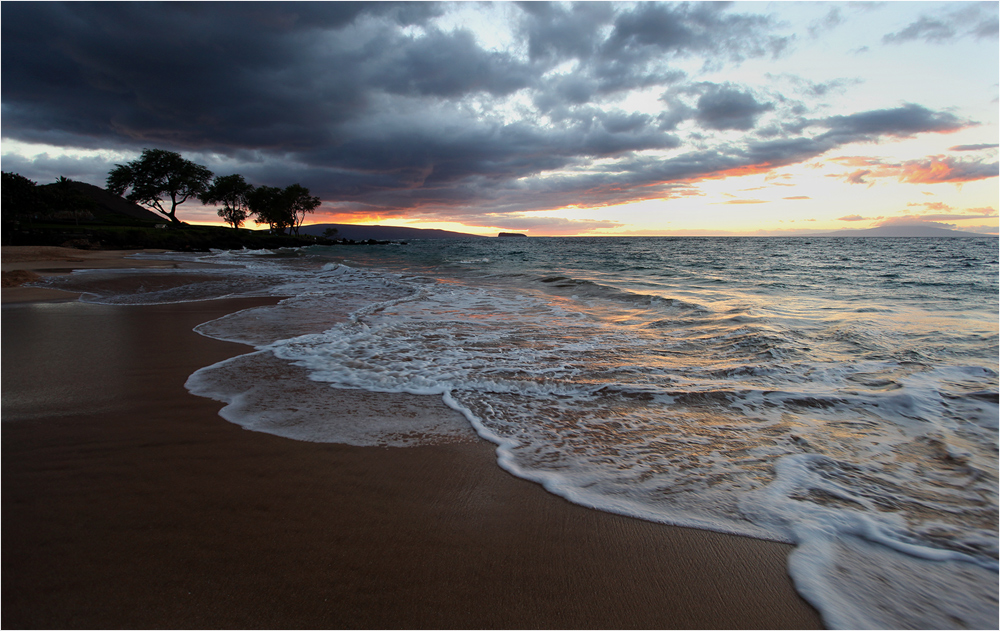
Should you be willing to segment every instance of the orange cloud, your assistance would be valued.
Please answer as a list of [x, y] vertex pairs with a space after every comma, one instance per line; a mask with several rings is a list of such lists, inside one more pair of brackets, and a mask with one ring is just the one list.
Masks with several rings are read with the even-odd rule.
[[877, 166], [882, 164], [878, 159], [856, 156], [842, 156], [831, 158], [829, 161], [852, 167], [862, 167]]
[[770, 162], [765, 162], [758, 164], [746, 165], [718, 171], [699, 177], [694, 181], [724, 179], [730, 177], [736, 177], [766, 173], [770, 172], [778, 166]]
[[952, 209], [951, 207], [943, 202], [911, 202], [907, 203], [907, 207], [915, 207], [920, 206], [924, 207], [929, 210], [943, 211]]
[[943, 158], [931, 157], [927, 162], [907, 162], [902, 167], [902, 173], [898, 176], [901, 182], [917, 183], [967, 182], [998, 176], [997, 163], [985, 164], [974, 161], [963, 161], [948, 157]]
[[868, 169], [859, 169], [849, 174], [844, 178], [848, 183], [855, 184], [870, 184], [867, 180], [863, 179], [867, 176], [872, 175], [872, 170]]
[[965, 160], [941, 156], [932, 156], [923, 160], [915, 160], [897, 164], [885, 164], [876, 159], [857, 157], [845, 157], [835, 158], [830, 161], [853, 167], [861, 167], [847, 174], [830, 175], [853, 184], [871, 184], [870, 178], [879, 178], [894, 177], [902, 182], [920, 184], [949, 183], [960, 183], [990, 178], [1000, 175], [1000, 169], [997, 162], [987, 163], [975, 160]]

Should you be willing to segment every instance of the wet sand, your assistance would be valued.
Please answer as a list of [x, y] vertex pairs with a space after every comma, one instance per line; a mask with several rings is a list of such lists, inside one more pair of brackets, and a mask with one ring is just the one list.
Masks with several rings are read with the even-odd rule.
[[[74, 269], [109, 269], [132, 268], [159, 269], [179, 267], [175, 262], [167, 261], [126, 259], [127, 256], [144, 250], [83, 250], [54, 246], [2, 246], [2, 303], [37, 301], [62, 301], [75, 299], [80, 295], [49, 289], [23, 286], [46, 276], [70, 274]], [[163, 252], [163, 250], [146, 250], [145, 252]]]
[[[6, 628], [216, 628], [820, 628], [817, 613], [796, 594], [785, 571], [789, 545], [656, 524], [577, 507], [503, 471], [495, 464], [492, 445], [483, 441], [411, 448], [366, 448], [299, 442], [241, 429], [218, 417], [219, 403], [190, 395], [182, 385], [194, 370], [250, 349], [244, 346], [207, 339], [191, 331], [196, 324], [269, 300], [239, 299], [169, 305], [117, 307], [61, 301], [12, 302], [5, 287], [2, 315], [2, 494], [3, 544], [2, 625]], [[342, 391], [344, 409], [357, 406], [364, 394]], [[427, 400], [444, 414], [455, 414], [438, 401]]]

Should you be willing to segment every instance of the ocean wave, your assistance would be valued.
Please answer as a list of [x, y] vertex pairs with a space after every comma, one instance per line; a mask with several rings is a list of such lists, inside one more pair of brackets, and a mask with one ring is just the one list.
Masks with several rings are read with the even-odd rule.
[[[209, 255], [233, 267], [224, 273], [256, 279], [280, 304], [241, 312], [199, 327], [201, 334], [253, 344], [257, 354], [200, 371], [188, 382], [191, 391], [226, 402], [225, 417], [246, 427], [306, 440], [404, 446], [431, 436], [451, 441], [455, 427], [433, 428], [433, 414], [408, 425], [382, 427], [338, 412], [330, 391], [432, 395], [497, 447], [500, 466], [576, 503], [651, 520], [793, 542], [790, 570], [800, 592], [821, 610], [828, 625], [837, 627], [978, 626], [996, 619], [998, 375], [995, 279], [995, 253], [975, 243], [948, 244], [930, 255], [906, 240], [892, 243], [810, 241], [803, 250], [790, 241], [680, 240], [571, 241], [556, 257], [553, 244], [456, 244], [453, 256], [436, 244], [393, 250], [394, 269], [381, 270], [358, 252], [338, 259], [337, 250]], [[953, 255], [947, 248], [961, 248], [980, 280], [952, 289], [924, 282], [925, 266], [901, 266], [896, 261]]]

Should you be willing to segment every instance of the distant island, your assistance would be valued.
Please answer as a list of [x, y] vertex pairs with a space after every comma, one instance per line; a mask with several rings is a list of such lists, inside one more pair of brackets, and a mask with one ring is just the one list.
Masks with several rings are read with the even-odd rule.
[[864, 229], [853, 229], [811, 234], [801, 236], [816, 237], [977, 237], [981, 238], [997, 236], [956, 230], [933, 226], [917, 224], [910, 225], [893, 225]]
[[466, 239], [487, 238], [479, 235], [435, 229], [425, 229], [405, 227], [353, 224], [328, 223], [304, 225], [300, 229], [300, 233], [310, 235], [323, 236], [327, 229], [336, 229], [336, 238], [360, 241], [368, 239], [389, 240], [434, 239]]
[[502, 232], [498, 234], [498, 237], [505, 238], [511, 237], [518, 238], [516, 237], [525, 238], [528, 236], [520, 233], [514, 233]]

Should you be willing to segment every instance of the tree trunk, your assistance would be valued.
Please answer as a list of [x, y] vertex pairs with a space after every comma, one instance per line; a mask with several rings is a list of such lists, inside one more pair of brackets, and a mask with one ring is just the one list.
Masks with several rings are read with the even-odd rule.
[[168, 217], [175, 226], [179, 226], [181, 222], [175, 217], [176, 210], [178, 203], [175, 196], [171, 193], [171, 201], [172, 203], [170, 212], [167, 215]]

